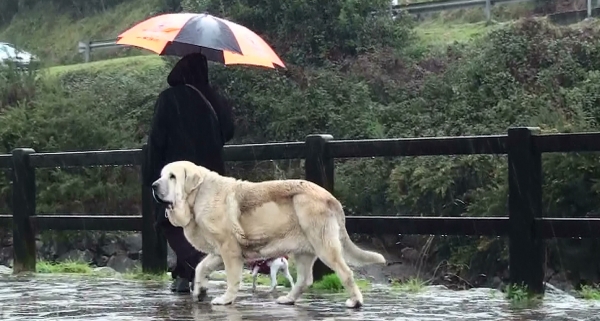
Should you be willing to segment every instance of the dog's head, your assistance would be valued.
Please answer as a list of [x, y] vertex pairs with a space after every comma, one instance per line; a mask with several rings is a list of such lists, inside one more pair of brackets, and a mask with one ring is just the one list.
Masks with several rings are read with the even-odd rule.
[[152, 190], [154, 198], [157, 202], [169, 204], [172, 207], [176, 207], [180, 204], [184, 204], [189, 194], [200, 187], [205, 177], [210, 171], [203, 167], [195, 165], [194, 163], [186, 161], [177, 161], [165, 165], [161, 171], [161, 177], [152, 184]]

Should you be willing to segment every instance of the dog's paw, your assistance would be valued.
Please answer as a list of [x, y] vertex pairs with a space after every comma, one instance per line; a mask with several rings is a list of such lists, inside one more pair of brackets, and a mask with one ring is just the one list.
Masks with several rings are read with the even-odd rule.
[[204, 301], [206, 299], [207, 295], [207, 290], [209, 289], [199, 286], [200, 285], [196, 285], [194, 288], [193, 294], [193, 298], [197, 299], [200, 302]]
[[353, 309], [362, 307], [363, 303], [355, 299], [347, 299], [345, 303], [346, 307], [349, 308], [353, 308]]
[[276, 303], [284, 305], [293, 305], [295, 304], [295, 300], [287, 296], [280, 296], [276, 301]]
[[226, 305], [231, 304], [233, 303], [233, 299], [230, 300], [223, 295], [213, 299], [211, 302], [212, 305]]

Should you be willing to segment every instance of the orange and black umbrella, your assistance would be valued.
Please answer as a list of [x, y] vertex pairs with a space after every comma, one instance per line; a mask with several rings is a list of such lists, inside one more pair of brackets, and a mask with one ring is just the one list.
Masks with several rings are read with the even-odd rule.
[[162, 55], [184, 56], [188, 54], [200, 52], [206, 56], [208, 60], [222, 63], [226, 65], [239, 64], [246, 64], [273, 68], [280, 67], [285, 68], [283, 62], [268, 44], [259, 36], [247, 28], [233, 22], [207, 14], [179, 13], [175, 14], [165, 14], [153, 17], [138, 24], [127, 30], [118, 36], [117, 44], [130, 45], [146, 49]]

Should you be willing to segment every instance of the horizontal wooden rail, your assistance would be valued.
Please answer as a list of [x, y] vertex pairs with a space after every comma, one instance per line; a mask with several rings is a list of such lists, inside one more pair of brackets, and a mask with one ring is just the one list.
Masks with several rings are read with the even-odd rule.
[[[328, 157], [343, 158], [417, 156], [454, 155], [495, 154], [507, 154], [506, 135], [485, 136], [433, 137], [399, 139], [345, 140], [334, 140], [327, 143]], [[93, 166], [108, 166], [141, 165], [142, 158], [141, 149], [130, 149], [128, 150], [112, 150], [73, 152], [35, 153], [30, 155], [30, 162], [32, 167], [43, 168]], [[305, 158], [305, 142], [286, 142], [284, 143], [231, 145], [224, 146], [224, 156], [226, 161], [249, 161], [291, 159]], [[533, 138], [536, 146], [540, 152], [587, 152], [600, 151], [600, 133], [590, 133], [557, 134], [541, 135]], [[0, 168], [12, 168], [11, 155], [3, 153], [0, 157]]]
[[547, 239], [556, 238], [573, 238], [577, 237], [584, 238], [600, 238], [600, 218], [551, 218], [545, 217], [535, 219], [535, 234], [543, 236], [541, 237]]
[[[43, 153], [35, 153], [30, 155], [30, 163], [32, 167], [39, 168], [73, 167], [92, 166], [110, 166], [141, 165], [143, 157], [141, 153], [141, 149], [131, 149], [127, 150], [114, 150], [71, 152]], [[291, 159], [298, 159], [303, 158], [305, 153], [304, 142], [288, 142], [284, 143], [260, 144], [228, 145], [224, 147], [224, 156], [226, 161], [247, 161]], [[0, 167], [12, 167], [11, 155], [0, 155]]]
[[591, 152], [600, 151], [600, 132], [591, 132], [587, 133], [565, 133], [541, 135], [533, 138], [534, 144], [539, 150], [539, 152]]
[[416, 217], [402, 216], [398, 217], [382, 216], [346, 216], [346, 226], [349, 233], [369, 234], [373, 235], [382, 234], [400, 234], [441, 235], [486, 235], [493, 236], [504, 235], [508, 233], [509, 224], [508, 217], [483, 217], [479, 218], [467, 217]]
[[373, 157], [414, 156], [455, 155], [490, 154], [506, 154], [507, 150], [506, 143], [507, 135], [495, 135], [491, 136], [472, 136], [450, 137], [433, 137], [389, 139], [349, 140], [339, 140], [331, 141], [328, 145], [329, 153], [328, 157], [337, 158]]
[[[138, 215], [88, 215], [50, 214], [44, 214], [31, 217], [32, 226], [39, 231], [44, 230], [59, 230], [63, 231], [70, 230], [125, 231], [142, 231], [142, 216]], [[10, 227], [12, 224], [12, 215], [1, 214], [0, 217], [0, 227]]]
[[[374, 235], [383, 234], [430, 235], [503, 236], [508, 235], [509, 227], [508, 217], [416, 217], [402, 216], [398, 217], [386, 216], [346, 216], [346, 226], [349, 233], [368, 234]], [[39, 230], [88, 230], [111, 231], [142, 231], [142, 217], [138, 215], [80, 215], [58, 214], [45, 214], [32, 217], [32, 225]], [[537, 218], [535, 224], [535, 232], [544, 239], [559, 238], [600, 238], [600, 218]], [[12, 215], [1, 214], [0, 219], [0, 227], [10, 227], [12, 223]]]
[[85, 215], [36, 215], [33, 219], [33, 226], [40, 230], [86, 230], [109, 231], [142, 231], [142, 215], [135, 216], [131, 215], [127, 216], [115, 216]]
[[254, 144], [236, 145], [226, 145], [224, 148], [224, 157], [225, 161], [248, 161], [271, 160], [296, 159], [300, 159], [305, 157], [305, 142], [286, 142], [284, 143]]
[[34, 153], [29, 156], [31, 166], [37, 168], [75, 167], [96, 166], [141, 165], [142, 160], [141, 149], [131, 149], [127, 150], [114, 150], [96, 151], [74, 152], [40, 153]]

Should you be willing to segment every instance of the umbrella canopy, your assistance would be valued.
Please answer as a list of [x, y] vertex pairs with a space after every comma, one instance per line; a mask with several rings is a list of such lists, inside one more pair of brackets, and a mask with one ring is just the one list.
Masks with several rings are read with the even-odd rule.
[[273, 68], [277, 66], [285, 68], [283, 62], [268, 44], [259, 36], [247, 28], [233, 22], [207, 14], [177, 13], [175, 14], [164, 14], [150, 18], [132, 27], [118, 36], [117, 44], [130, 45], [150, 50], [160, 55], [184, 56], [188, 54], [200, 52], [206, 56], [208, 60], [222, 63], [226, 65], [239, 64], [248, 64]]

